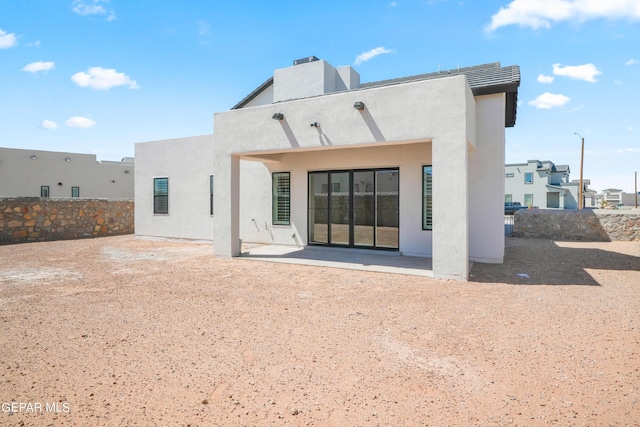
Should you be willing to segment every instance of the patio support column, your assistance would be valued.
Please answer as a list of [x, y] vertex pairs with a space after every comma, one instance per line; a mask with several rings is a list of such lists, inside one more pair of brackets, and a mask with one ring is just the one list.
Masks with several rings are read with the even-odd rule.
[[559, 209], [564, 209], [565, 207], [565, 191], [561, 191], [560, 193], [559, 191]]
[[468, 189], [468, 147], [464, 132], [451, 134], [446, 137], [434, 139], [432, 146], [433, 180], [433, 222], [432, 249], [433, 273], [435, 278], [443, 278], [464, 281], [468, 279], [469, 252]]
[[240, 255], [239, 220], [240, 160], [238, 156], [231, 155], [226, 161], [221, 161], [214, 177], [214, 250], [216, 256], [227, 258]]

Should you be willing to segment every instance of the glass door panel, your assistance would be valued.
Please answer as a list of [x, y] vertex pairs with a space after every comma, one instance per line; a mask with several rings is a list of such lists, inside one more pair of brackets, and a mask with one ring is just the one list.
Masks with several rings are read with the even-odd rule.
[[374, 246], [375, 207], [375, 176], [373, 171], [353, 171], [353, 199], [354, 213], [353, 218], [354, 222], [353, 226], [354, 242], [354, 246]]
[[386, 249], [399, 249], [399, 169], [394, 169], [366, 170], [328, 171], [308, 172], [308, 239], [309, 243], [357, 247], [366, 247]]
[[333, 244], [346, 245], [350, 244], [351, 203], [350, 192], [350, 172], [331, 172], [329, 182], [329, 202], [330, 222], [329, 243]]
[[328, 199], [329, 195], [328, 186], [329, 174], [326, 172], [314, 172], [309, 174], [308, 206], [309, 226], [308, 234], [310, 243], [328, 243], [329, 224], [328, 213]]
[[397, 249], [399, 246], [399, 170], [378, 170], [376, 173], [376, 187], [375, 191], [376, 205], [376, 247]]

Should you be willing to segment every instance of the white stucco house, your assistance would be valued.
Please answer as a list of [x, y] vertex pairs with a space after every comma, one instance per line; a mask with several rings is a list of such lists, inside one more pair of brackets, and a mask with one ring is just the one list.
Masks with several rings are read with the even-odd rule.
[[134, 158], [125, 157], [120, 161], [97, 161], [96, 155], [91, 154], [8, 148], [0, 148], [0, 197], [82, 198], [132, 199], [134, 195]]
[[[525, 163], [505, 164], [505, 202], [518, 202], [525, 206], [530, 206], [548, 209], [578, 209], [580, 180], [569, 180], [570, 172], [569, 165], [557, 165], [552, 161], [529, 160]], [[585, 201], [592, 192], [589, 188], [590, 180], [583, 178], [583, 197]], [[589, 205], [585, 202], [584, 207]]]
[[515, 124], [520, 75], [518, 66], [503, 67], [496, 63], [370, 83], [360, 83], [360, 75], [350, 66], [336, 68], [325, 61], [312, 57], [296, 61], [292, 67], [280, 69], [230, 110], [214, 114], [214, 134], [187, 138], [136, 144], [136, 235], [213, 240], [214, 253], [222, 257], [239, 256], [242, 242], [306, 246], [311, 245], [391, 251], [407, 255], [431, 258], [434, 277], [467, 280], [470, 261], [501, 263], [504, 255], [504, 223], [503, 213], [505, 128]]

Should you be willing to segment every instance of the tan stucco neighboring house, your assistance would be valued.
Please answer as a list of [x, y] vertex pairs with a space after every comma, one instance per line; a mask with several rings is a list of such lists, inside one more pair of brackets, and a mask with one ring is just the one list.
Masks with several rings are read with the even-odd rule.
[[215, 254], [222, 257], [239, 256], [242, 242], [345, 248], [365, 248], [431, 258], [434, 277], [467, 280], [470, 261], [501, 263], [504, 255], [504, 219], [503, 215], [505, 128], [515, 124], [520, 75], [518, 66], [503, 67], [496, 63], [370, 83], [360, 83], [360, 75], [350, 66], [336, 68], [327, 62], [311, 56], [294, 62], [293, 66], [276, 70], [272, 76], [230, 110], [214, 114], [214, 134], [194, 137], [136, 144], [136, 234], [143, 236], [161, 236], [212, 240]]
[[0, 197], [88, 198], [132, 199], [134, 195], [134, 158], [125, 157], [120, 161], [97, 161], [96, 155], [91, 154], [8, 148], [0, 148]]

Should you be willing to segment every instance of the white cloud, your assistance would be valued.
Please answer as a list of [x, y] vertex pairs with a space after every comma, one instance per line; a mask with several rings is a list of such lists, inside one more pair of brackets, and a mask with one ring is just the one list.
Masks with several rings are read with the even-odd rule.
[[41, 41], [39, 39], [34, 42], [30, 43], [27, 44], [28, 47], [39, 47], [41, 45]]
[[617, 148], [616, 153], [631, 153], [640, 152], [640, 148], [626, 148], [624, 149], [618, 149]]
[[553, 64], [553, 74], [560, 76], [568, 77], [572, 79], [581, 80], [589, 82], [596, 82], [595, 76], [602, 74], [602, 72], [598, 70], [594, 64], [590, 63], [582, 65], [574, 66], [568, 66], [562, 67], [561, 64]]
[[564, 21], [581, 22], [600, 18], [640, 20], [640, 2], [635, 0], [514, 0], [505, 7], [501, 7], [499, 11], [492, 16], [491, 23], [486, 26], [485, 30], [490, 33], [501, 27], [511, 25], [517, 25], [534, 29], [545, 28], [550, 28], [551, 24]]
[[55, 63], [53, 62], [49, 62], [37, 61], [39, 62], [34, 62], [27, 65], [21, 71], [30, 72], [34, 74], [42, 71], [46, 73], [47, 72], [55, 68]]
[[639, 63], [640, 61], [637, 60], [633, 58], [629, 59], [625, 64], [626, 65], [633, 65]]
[[553, 82], [555, 78], [552, 76], [548, 76], [541, 74], [537, 77], [537, 81], [544, 84], [549, 84]]
[[565, 104], [570, 101], [570, 98], [564, 95], [560, 94], [556, 94], [545, 92], [537, 97], [537, 98], [529, 102], [530, 105], [534, 106], [539, 109], [550, 109], [554, 107], [559, 107]]
[[40, 126], [41, 128], [50, 130], [58, 128], [58, 125], [53, 121], [48, 120], [44, 120]]
[[96, 122], [88, 118], [80, 116], [75, 116], [68, 119], [65, 123], [65, 125], [69, 127], [80, 128], [89, 128], [95, 125], [97, 123]]
[[71, 80], [79, 86], [84, 87], [90, 87], [97, 90], [106, 90], [116, 86], [129, 86], [130, 89], [139, 89], [137, 82], [133, 80], [128, 76], [126, 74], [117, 72], [115, 69], [107, 69], [100, 67], [90, 67], [87, 73], [83, 72], [78, 72], [71, 77]]
[[382, 47], [378, 47], [370, 50], [371, 51], [364, 52], [356, 57], [355, 62], [354, 60], [355, 65], [361, 65], [362, 63], [382, 54], [392, 53], [393, 51], [389, 49]]
[[624, 83], [620, 80], [617, 79], [613, 81], [614, 84], [619, 85], [623, 84]]
[[0, 29], [0, 49], [4, 49], [13, 47], [17, 45], [17, 37], [16, 39], [15, 33], [8, 33]]
[[101, 4], [108, 4], [110, 0], [74, 0], [73, 4], [72, 2], [74, 12], [81, 16], [96, 15], [100, 15], [107, 14], [107, 20], [111, 21], [115, 19], [115, 12], [111, 9], [105, 7]]
[[389, 4], [390, 7], [394, 7], [397, 6], [397, 2], [394, 1]]
[[627, 131], [631, 131], [634, 129], [630, 126], [629, 126], [627, 127], [626, 128]]

